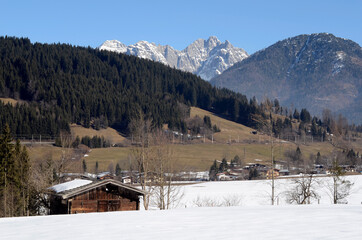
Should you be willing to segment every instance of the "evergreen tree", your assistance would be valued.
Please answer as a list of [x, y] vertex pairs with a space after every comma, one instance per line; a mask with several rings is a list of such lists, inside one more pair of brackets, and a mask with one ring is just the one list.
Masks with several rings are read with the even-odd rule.
[[205, 126], [209, 129], [213, 128], [212, 127], [211, 124], [211, 120], [209, 116], [204, 116], [204, 119], [203, 119]]
[[30, 166], [28, 153], [25, 147], [22, 148], [18, 139], [14, 145], [12, 142], [9, 125], [6, 124], [0, 136], [0, 186], [0, 196], [2, 208], [0, 212], [1, 216], [7, 217], [18, 216], [23, 216], [28, 214], [29, 198], [29, 172]]
[[87, 166], [86, 161], [84, 158], [82, 162], [83, 173], [86, 173], [87, 171]]
[[95, 168], [95, 174], [98, 174], [99, 169], [98, 162], [99, 161], [96, 161]]
[[121, 176], [121, 169], [119, 163], [117, 163], [115, 169], [115, 175], [117, 176]]
[[321, 164], [322, 162], [322, 160], [320, 152], [318, 152], [316, 158], [315, 164]]
[[8, 195], [9, 187], [13, 179], [12, 172], [13, 174], [14, 160], [14, 147], [12, 143], [12, 138], [10, 134], [10, 129], [7, 123], [4, 128], [0, 137], [0, 179], [1, 183], [0, 186], [1, 190], [1, 194], [3, 201], [2, 205], [3, 207], [3, 211], [2, 215], [5, 217], [9, 216], [8, 201], [9, 196]]
[[296, 162], [300, 162], [302, 159], [302, 153], [299, 147], [300, 146], [298, 146], [295, 153], [296, 153], [295, 156], [295, 160]]
[[241, 166], [241, 160], [239, 156], [237, 155], [235, 155], [232, 161], [233, 164], [236, 165]]
[[293, 118], [295, 119], [300, 120], [300, 115], [297, 109], [296, 108], [293, 114]]
[[250, 180], [258, 178], [259, 174], [257, 169], [255, 168], [249, 168], [249, 177], [248, 179]]
[[223, 172], [227, 170], [228, 168], [228, 166], [226, 158], [223, 158], [221, 163], [219, 167], [219, 172]]
[[216, 160], [214, 160], [214, 161], [211, 167], [210, 166], [209, 174], [210, 180], [214, 180], [216, 179], [216, 175], [218, 172], [218, 168]]
[[309, 123], [311, 120], [311, 116], [309, 112], [304, 108], [301, 110], [300, 119], [301, 121], [305, 123]]
[[73, 148], [77, 148], [81, 142], [80, 138], [78, 137], [80, 136], [76, 136], [76, 138], [73, 143], [72, 146]]

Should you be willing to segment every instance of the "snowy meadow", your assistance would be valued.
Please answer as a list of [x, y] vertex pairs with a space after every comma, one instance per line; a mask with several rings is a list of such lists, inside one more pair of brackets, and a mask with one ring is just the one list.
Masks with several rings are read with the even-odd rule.
[[[303, 205], [289, 204], [287, 200], [288, 193], [295, 183], [292, 179], [279, 179], [275, 181], [275, 188], [277, 199], [277, 206], [270, 206], [270, 194], [271, 188], [269, 180], [252, 181], [206, 182], [182, 186], [183, 196], [177, 204], [176, 209], [161, 211], [157, 210], [82, 214], [32, 217], [10, 218], [0, 219], [0, 225], [1, 239], [104, 239], [108, 238], [135, 239], [228, 239], [361, 239], [362, 231], [360, 224], [362, 220], [362, 175], [345, 177], [353, 183], [350, 194], [342, 204], [334, 205], [327, 187], [331, 182], [331, 178], [327, 177], [317, 178], [318, 182], [313, 186], [318, 194], [318, 199], [311, 200], [311, 205]], [[199, 207], [208, 205], [216, 207]]]
[[[192, 184], [184, 186], [181, 191], [184, 195], [179, 202], [175, 202], [174, 207], [182, 208], [189, 207], [196, 207], [203, 202], [213, 201], [217, 205], [231, 205], [250, 206], [271, 205], [271, 180], [254, 180], [252, 181], [205, 182], [197, 184]], [[333, 203], [333, 196], [332, 192], [333, 184], [333, 179], [330, 177], [323, 176], [321, 177], [314, 177], [310, 188], [317, 193], [316, 198], [311, 198], [310, 203], [315, 204], [329, 205]], [[295, 182], [296, 178], [275, 179], [275, 205], [288, 205], [289, 194], [294, 191], [297, 184]], [[348, 181], [352, 184], [349, 191], [349, 195], [341, 202], [348, 204], [358, 204], [362, 206], [362, 176], [360, 175], [345, 176], [344, 179]]]

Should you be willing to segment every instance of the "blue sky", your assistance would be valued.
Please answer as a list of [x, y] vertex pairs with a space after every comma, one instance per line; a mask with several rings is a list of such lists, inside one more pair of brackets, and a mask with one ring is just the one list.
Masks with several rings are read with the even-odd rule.
[[361, 45], [362, 41], [362, 1], [356, 0], [337, 1], [333, 0], [306, 0], [302, 1], [284, 0], [270, 0], [234, 1], [230, 0], [208, 1], [195, 0], [165, 1], [150, 0], [146, 1], [95, 1], [67, 0], [51, 1], [17, 1], [0, 0], [0, 35], [27, 37], [33, 42], [50, 43], [68, 43], [75, 45], [97, 47], [102, 44], [105, 40], [116, 39], [128, 45], [144, 40], [158, 44], [167, 44], [181, 50], [198, 38], [206, 39], [210, 36], [216, 36], [223, 41], [228, 40], [235, 46], [243, 48], [250, 54], [283, 39], [301, 34], [328, 32], [340, 37], [351, 39]]

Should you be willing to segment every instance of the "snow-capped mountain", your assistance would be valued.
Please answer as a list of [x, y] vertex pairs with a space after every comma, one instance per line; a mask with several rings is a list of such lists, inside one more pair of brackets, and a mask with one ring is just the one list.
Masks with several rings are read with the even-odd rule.
[[181, 51], [175, 49], [168, 45], [165, 46], [159, 45], [145, 41], [140, 41], [135, 44], [127, 46], [124, 44], [116, 40], [107, 40], [98, 48], [101, 50], [105, 50], [132, 55], [160, 62], [166, 65], [197, 74], [203, 79], [208, 80], [220, 74], [225, 70], [237, 62], [239, 62], [248, 57], [248, 55], [244, 49], [234, 47], [229, 41], [222, 42], [216, 37], [212, 36], [208, 40], [198, 39]]

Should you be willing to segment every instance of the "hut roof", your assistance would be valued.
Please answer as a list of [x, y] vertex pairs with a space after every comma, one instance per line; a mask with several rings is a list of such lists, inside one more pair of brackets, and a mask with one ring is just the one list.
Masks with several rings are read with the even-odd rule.
[[48, 189], [56, 193], [59, 193], [71, 190], [75, 188], [77, 188], [81, 187], [85, 185], [91, 184], [94, 181], [79, 179], [74, 179], [74, 180], [55, 185]]
[[75, 180], [68, 182], [56, 185], [49, 188], [47, 189], [53, 194], [62, 197], [62, 199], [67, 199], [79, 194], [86, 192], [92, 189], [107, 185], [108, 184], [114, 185], [136, 193], [137, 195], [141, 195], [143, 196], [147, 194], [148, 193], [144, 191], [132, 186], [125, 184], [122, 183], [113, 179], [108, 179], [99, 181], [95, 181], [93, 182], [89, 180], [75, 179]]

